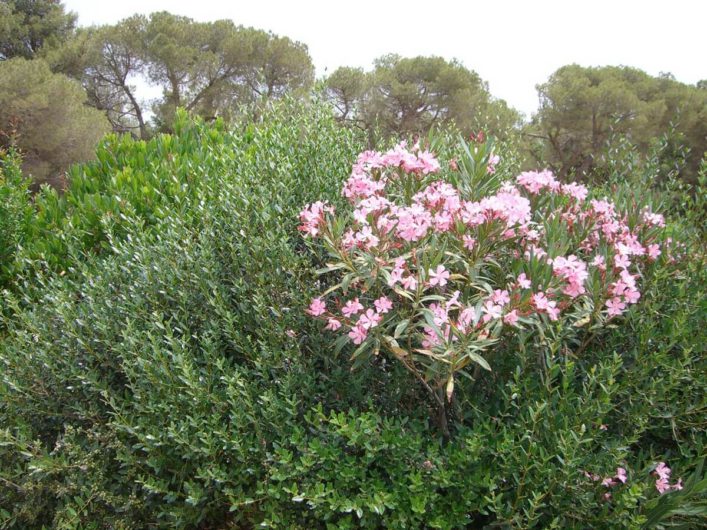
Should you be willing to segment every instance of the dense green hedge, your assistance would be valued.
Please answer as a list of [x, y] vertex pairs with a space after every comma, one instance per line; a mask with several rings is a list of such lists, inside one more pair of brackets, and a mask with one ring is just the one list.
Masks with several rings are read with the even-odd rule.
[[[5, 335], [0, 348], [0, 527], [15, 528], [361, 528], [637, 528], [653, 518], [696, 525], [705, 514], [703, 473], [699, 466], [705, 444], [705, 269], [702, 249], [696, 241], [681, 264], [659, 271], [626, 322], [605, 334], [579, 357], [559, 355], [542, 371], [515, 352], [507, 351], [495, 372], [482, 381], [460, 383], [461, 410], [466, 411], [449, 444], [441, 443], [408, 377], [382, 359], [351, 373], [346, 350], [335, 355], [326, 336], [302, 314], [312, 294], [321, 290], [313, 271], [321, 263], [304, 250], [296, 230], [298, 210], [306, 203], [323, 198], [342, 206], [338, 192], [363, 141], [353, 132], [340, 129], [325, 108], [288, 103], [266, 113], [260, 122], [227, 129], [179, 118], [176, 134], [145, 142], [110, 136], [100, 149], [97, 163], [72, 168], [71, 186], [63, 196], [45, 190], [29, 207], [19, 178], [4, 179], [21, 218], [28, 207], [36, 213], [23, 237], [13, 236], [12, 269], [5, 268]], [[663, 460], [687, 483], [684, 490], [659, 497], [649, 471]], [[610, 476], [619, 465], [628, 469], [628, 484], [609, 490], [584, 474]], [[3, 237], [21, 223], [3, 223]]]

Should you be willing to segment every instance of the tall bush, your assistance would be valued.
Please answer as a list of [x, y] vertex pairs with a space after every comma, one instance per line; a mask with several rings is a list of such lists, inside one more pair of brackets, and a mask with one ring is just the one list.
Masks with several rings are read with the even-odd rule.
[[580, 356], [595, 331], [639, 301], [638, 274], [647, 274], [658, 257], [672, 261], [671, 249], [663, 244], [664, 218], [641, 201], [628, 204], [624, 212], [608, 199], [588, 199], [588, 188], [576, 183], [560, 183], [549, 171], [521, 173], [513, 183], [502, 180], [496, 170], [499, 159], [488, 143], [459, 146], [460, 154], [444, 172], [435, 156], [417, 145], [410, 151], [402, 144], [384, 154], [370, 150], [360, 155], [342, 192], [354, 205], [352, 214], [335, 215], [334, 208], [320, 201], [307, 206], [300, 214], [304, 234], [321, 239], [332, 260], [319, 272], [337, 274], [322, 296], [312, 299], [308, 314], [327, 322], [326, 329], [339, 333], [338, 348], [350, 341], [358, 346], [351, 356], [359, 363], [383, 351], [402, 364], [428, 393], [437, 408], [440, 429], [448, 437], [447, 418], [457, 379], [462, 375], [479, 379], [478, 367], [491, 371], [489, 358], [497, 342], [515, 342], [522, 351], [547, 349], [540, 357], [541, 364], [571, 348]]

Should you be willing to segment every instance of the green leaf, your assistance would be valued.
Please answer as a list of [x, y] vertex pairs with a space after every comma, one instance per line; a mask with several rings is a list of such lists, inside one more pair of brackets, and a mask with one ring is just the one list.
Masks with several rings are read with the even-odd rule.
[[405, 319], [400, 322], [399, 322], [395, 328], [394, 333], [394, 338], [396, 339], [400, 337], [407, 328], [410, 322], [409, 319]]
[[464, 355], [469, 358], [478, 364], [487, 371], [491, 371], [491, 368], [487, 361], [480, 355], [473, 351], [470, 350]]

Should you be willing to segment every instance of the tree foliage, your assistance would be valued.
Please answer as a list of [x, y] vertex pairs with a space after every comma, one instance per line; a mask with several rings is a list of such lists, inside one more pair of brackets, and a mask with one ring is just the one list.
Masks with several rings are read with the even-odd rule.
[[[115, 131], [133, 131], [144, 139], [150, 134], [146, 116], [152, 110], [158, 127], [170, 130], [176, 108], [182, 107], [195, 114], [211, 119], [217, 116], [230, 117], [237, 113], [239, 106], [260, 100], [278, 98], [287, 93], [307, 89], [313, 82], [314, 68], [305, 45], [264, 31], [235, 25], [232, 21], [197, 22], [187, 17], [160, 12], [148, 16], [135, 15], [114, 25], [80, 31], [70, 43], [50, 56], [54, 68], [79, 79], [88, 91], [91, 105], [106, 111]], [[150, 104], [137, 99], [135, 85], [140, 79], [162, 88], [162, 97]]]
[[97, 141], [110, 129], [102, 113], [85, 105], [86, 95], [78, 83], [61, 74], [53, 74], [45, 61], [17, 59], [0, 62], [0, 147], [14, 144], [21, 150], [24, 160], [24, 170], [39, 182], [58, 177], [74, 162], [92, 159]]
[[9, 59], [15, 57], [30, 59], [36, 56], [40, 49], [47, 45], [56, 46], [70, 37], [74, 29], [77, 17], [73, 12], [66, 13], [62, 4], [57, 0], [1, 0], [0, 5], [0, 60]]
[[334, 107], [336, 112], [341, 120], [352, 120], [356, 119], [356, 115], [361, 111], [361, 103], [366, 92], [370, 87], [370, 74], [365, 73], [362, 68], [341, 67], [336, 70], [326, 79], [325, 86], [325, 94]]
[[653, 77], [638, 69], [626, 67], [582, 67], [578, 65], [568, 65], [557, 70], [545, 83], [537, 86], [540, 99], [540, 108], [530, 128], [530, 134], [540, 141], [535, 150], [536, 158], [547, 163], [561, 175], [576, 173], [581, 177], [600, 166], [600, 156], [610, 139], [617, 135], [626, 135], [641, 152], [646, 152], [653, 138], [659, 136], [673, 124], [691, 151], [688, 157], [688, 173], [695, 175], [703, 154], [707, 148], [707, 91], [677, 82], [669, 74]]
[[144, 22], [141, 17], [132, 17], [114, 26], [105, 26], [78, 30], [73, 39], [60, 48], [47, 54], [47, 59], [54, 70], [80, 80], [86, 91], [89, 105], [105, 113], [114, 130], [118, 132], [134, 132], [142, 138], [148, 137], [148, 124], [142, 102], [137, 96], [135, 84], [136, 77], [146, 64], [140, 49], [140, 42], [135, 39], [144, 29]]
[[374, 71], [367, 73], [360, 69], [342, 67], [333, 72], [326, 81], [326, 93], [342, 119], [355, 121], [367, 128], [379, 127], [385, 134], [402, 135], [425, 133], [435, 126], [453, 123], [463, 132], [471, 132], [482, 128], [502, 136], [519, 120], [519, 115], [503, 101], [494, 99], [489, 92], [488, 85], [474, 72], [468, 69], [456, 60], [448, 61], [440, 57], [423, 57], [405, 58], [392, 54], [381, 57], [375, 61]]

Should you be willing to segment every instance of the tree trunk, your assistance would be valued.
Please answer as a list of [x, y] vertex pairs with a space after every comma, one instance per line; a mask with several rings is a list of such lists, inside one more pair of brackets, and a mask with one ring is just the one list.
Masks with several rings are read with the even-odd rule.
[[147, 139], [147, 132], [142, 112], [138, 103], [136, 99], [127, 85], [124, 85], [123, 88], [133, 107], [135, 114], [136, 118], [138, 122], [140, 133], [140, 137], [143, 141]]
[[451, 434], [449, 429], [448, 412], [448, 404], [445, 393], [444, 388], [440, 388], [437, 392], [438, 399], [434, 400], [434, 414], [433, 421], [439, 431], [442, 435], [445, 443], [449, 441], [451, 437]]

